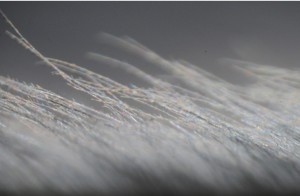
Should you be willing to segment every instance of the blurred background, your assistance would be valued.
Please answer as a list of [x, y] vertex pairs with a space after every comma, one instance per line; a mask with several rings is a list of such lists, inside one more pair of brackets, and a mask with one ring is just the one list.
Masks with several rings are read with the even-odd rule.
[[[123, 51], [119, 50], [99, 41], [96, 36], [101, 32], [109, 33], [116, 36], [129, 36], [165, 58], [172, 60], [184, 60], [208, 70], [233, 83], [243, 85], [252, 81], [243, 74], [231, 68], [229, 59], [247, 61], [259, 64], [264, 64], [289, 68], [299, 68], [300, 34], [300, 2], [295, 2], [0, 2], [0, 7], [28, 40], [42, 53], [46, 56], [60, 59], [75, 63], [114, 79], [127, 85], [132, 79], [128, 74], [111, 67], [100, 64], [87, 58], [86, 53], [90, 51], [108, 55], [124, 61], [130, 62], [142, 69], [152, 74], [159, 74], [155, 67]], [[9, 27], [0, 19], [0, 75], [7, 76], [23, 81], [34, 83], [68, 97], [76, 97], [76, 93], [71, 90], [66, 90], [64, 83], [59, 77], [51, 75], [51, 69], [38, 63], [38, 59], [8, 37], [3, 31]], [[83, 96], [77, 99], [85, 99]]]

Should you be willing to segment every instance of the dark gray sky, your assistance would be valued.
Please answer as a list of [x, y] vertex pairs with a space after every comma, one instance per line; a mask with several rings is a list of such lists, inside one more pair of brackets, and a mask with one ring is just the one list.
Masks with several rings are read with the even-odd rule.
[[[183, 59], [218, 73], [227, 77], [233, 74], [218, 61], [223, 58], [231, 58], [278, 66], [299, 67], [300, 35], [300, 2], [295, 2], [1, 2], [0, 7], [34, 46], [47, 56], [58, 58], [84, 65], [91, 69], [113, 76], [120, 73], [98, 66], [84, 56], [86, 52], [90, 51], [114, 55], [122, 60], [127, 58], [111, 48], [96, 41], [96, 35], [100, 32], [105, 32], [120, 36], [126, 35], [135, 39], [164, 57], [174, 59]], [[53, 90], [61, 82], [57, 79], [52, 79], [48, 69], [41, 65], [33, 64], [38, 60], [2, 33], [7, 26], [0, 20], [0, 74], [23, 80], [50, 86]], [[142, 64], [147, 69], [151, 69], [150, 65]]]

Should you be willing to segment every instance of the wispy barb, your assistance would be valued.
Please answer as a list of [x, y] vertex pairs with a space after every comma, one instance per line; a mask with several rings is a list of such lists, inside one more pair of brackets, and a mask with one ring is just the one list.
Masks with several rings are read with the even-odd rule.
[[300, 90], [300, 71], [255, 64], [233, 60], [227, 61], [256, 79], [256, 83], [244, 87], [232, 84], [197, 66], [184, 61], [170, 61], [160, 56], [136, 41], [128, 37], [122, 38], [103, 33], [100, 38], [108, 43], [127, 50], [165, 71], [168, 77], [161, 77], [147, 73], [132, 64], [97, 53], [88, 53], [89, 57], [102, 64], [113, 66], [119, 70], [127, 72], [150, 84], [147, 88], [123, 84], [76, 64], [45, 56], [38, 51], [20, 32], [0, 9], [1, 15], [14, 32], [6, 31], [8, 36], [30, 51], [42, 62], [53, 69], [71, 88], [83, 92], [100, 105], [100, 109], [95, 109], [68, 99], [36, 85], [30, 85], [0, 75], [0, 190], [17, 192], [25, 188], [33, 191], [46, 190], [65, 193], [83, 192], [87, 189], [101, 193], [139, 193], [143, 192], [184, 194], [203, 192], [208, 189], [215, 193], [238, 193], [250, 190], [271, 191], [299, 191], [300, 173]]

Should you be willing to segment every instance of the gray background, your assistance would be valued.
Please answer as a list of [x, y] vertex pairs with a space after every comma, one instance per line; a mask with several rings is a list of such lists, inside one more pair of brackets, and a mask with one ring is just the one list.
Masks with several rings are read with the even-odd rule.
[[[118, 36], [130, 36], [167, 59], [183, 59], [213, 72], [230, 81], [237, 83], [243, 83], [246, 78], [226, 65], [222, 59], [227, 58], [237, 59], [259, 63], [292, 68], [299, 67], [300, 36], [300, 4], [296, 2], [150, 2], [1, 2], [0, 7], [35, 47], [47, 56], [61, 59], [79, 64], [124, 83], [130, 82], [131, 78], [127, 75], [115, 69], [100, 65], [90, 60], [85, 57], [86, 52], [91, 51], [113, 56], [136, 64], [142, 69], [155, 73], [154, 67], [125, 53], [97, 41], [96, 36], [99, 32], [106, 32]], [[0, 75], [10, 76], [19, 80], [35, 83], [65, 95], [72, 96], [73, 91], [66, 91], [62, 81], [57, 77], [51, 75], [50, 68], [37, 64], [38, 59], [11, 40], [3, 33], [7, 26], [4, 22], [0, 20]]]

